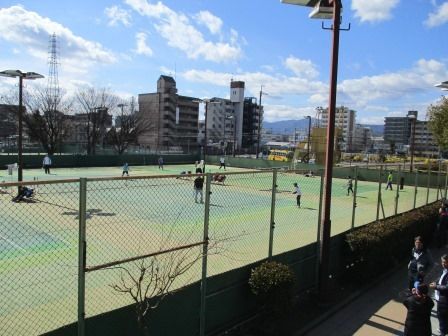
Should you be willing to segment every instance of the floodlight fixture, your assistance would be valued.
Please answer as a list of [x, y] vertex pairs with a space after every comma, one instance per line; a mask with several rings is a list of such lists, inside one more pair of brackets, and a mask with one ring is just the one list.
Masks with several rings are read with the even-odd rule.
[[[318, 19], [333, 19], [334, 7], [329, 0], [281, 0], [282, 3], [304, 6], [309, 7], [313, 7], [313, 8], [309, 15], [309, 18]], [[341, 8], [342, 11], [342, 5]]]
[[448, 81], [446, 81], [433, 85], [436, 87], [440, 88], [445, 91], [448, 90]]

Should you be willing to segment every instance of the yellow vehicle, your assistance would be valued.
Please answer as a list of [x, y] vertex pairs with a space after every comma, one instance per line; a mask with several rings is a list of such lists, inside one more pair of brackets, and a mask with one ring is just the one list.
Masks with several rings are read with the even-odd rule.
[[274, 149], [269, 151], [268, 160], [286, 162], [288, 162], [292, 160], [294, 154], [293, 151], [288, 150], [284, 150]]

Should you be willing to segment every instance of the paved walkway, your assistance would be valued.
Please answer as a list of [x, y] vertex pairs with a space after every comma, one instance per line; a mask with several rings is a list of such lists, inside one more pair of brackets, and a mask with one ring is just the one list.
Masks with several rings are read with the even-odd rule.
[[[324, 321], [318, 324], [318, 326], [308, 331], [305, 335], [316, 336], [344, 336], [348, 335], [367, 336], [403, 335], [404, 323], [407, 311], [402, 303], [404, 298], [403, 290], [407, 288], [407, 264], [403, 266], [342, 308], [336, 313]], [[448, 253], [448, 248], [443, 248], [439, 249], [430, 249], [434, 259], [434, 267], [425, 280], [428, 283], [436, 279], [441, 273], [440, 256], [445, 253]], [[436, 302], [432, 312], [431, 320], [433, 335], [437, 335], [438, 323], [436, 315]], [[429, 294], [433, 297], [434, 293], [431, 289]]]

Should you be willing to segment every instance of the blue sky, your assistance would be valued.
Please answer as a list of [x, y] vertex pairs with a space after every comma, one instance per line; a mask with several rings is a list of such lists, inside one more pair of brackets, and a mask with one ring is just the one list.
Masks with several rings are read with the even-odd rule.
[[[307, 115], [315, 115], [316, 106], [327, 107], [331, 41], [331, 31], [321, 29], [321, 21], [308, 18], [309, 8], [284, 4], [277, 0], [169, 0], [165, 1], [139, 0], [58, 1], [54, 0], [18, 1], [2, 0], [0, 10], [0, 70], [13, 69], [48, 74], [48, 43], [50, 34], [55, 33], [58, 37], [60, 63], [59, 70], [59, 83], [70, 95], [84, 85], [107, 87], [124, 98], [156, 90], [156, 81], [161, 74], [175, 76], [179, 94], [197, 97], [228, 97], [230, 79], [246, 81], [246, 96], [258, 97], [261, 84], [267, 95], [262, 96], [266, 121], [300, 119]], [[382, 124], [385, 116], [404, 116], [408, 110], [419, 110], [419, 119], [424, 119], [428, 105], [436, 102], [443, 92], [432, 85], [448, 79], [448, 1], [436, 0], [342, 0], [343, 8], [342, 28], [351, 24], [351, 31], [341, 32], [340, 45], [337, 104], [347, 106], [357, 111], [357, 123]], [[1, 78], [0, 83], [0, 95], [6, 95], [17, 81]]]

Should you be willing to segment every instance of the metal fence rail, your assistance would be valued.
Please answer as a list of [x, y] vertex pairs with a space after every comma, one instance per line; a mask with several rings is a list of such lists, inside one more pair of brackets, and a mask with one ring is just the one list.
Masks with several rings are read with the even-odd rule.
[[[200, 175], [178, 175], [112, 178], [99, 178], [0, 184], [1, 221], [0, 242], [0, 288], [3, 294], [0, 299], [0, 335], [38, 335], [78, 320], [79, 336], [84, 334], [84, 319], [134, 302], [130, 295], [116, 290], [127, 273], [137, 277], [142, 268], [157, 264], [157, 270], [171, 272], [173, 265], [185, 265], [184, 271], [177, 276], [170, 289], [179, 288], [195, 281], [201, 280], [201, 303], [198, 329], [201, 336], [206, 332], [205, 317], [207, 313], [207, 277], [249, 264], [314, 242], [318, 239], [323, 186], [322, 171], [267, 170], [205, 174], [202, 202], [198, 194], [195, 202], [194, 179]], [[332, 235], [424, 205], [446, 196], [448, 176], [446, 171], [407, 173], [402, 189], [399, 188], [401, 168], [394, 170], [393, 190], [385, 190], [388, 171], [382, 167], [367, 173], [374, 177], [367, 181], [365, 171], [352, 167], [338, 170], [340, 178], [333, 178], [332, 195]], [[34, 188], [34, 195], [18, 202], [11, 201], [17, 194], [18, 186]], [[297, 206], [293, 183], [298, 184], [302, 191], [301, 206]], [[353, 193], [348, 194], [349, 175], [353, 182]]]

